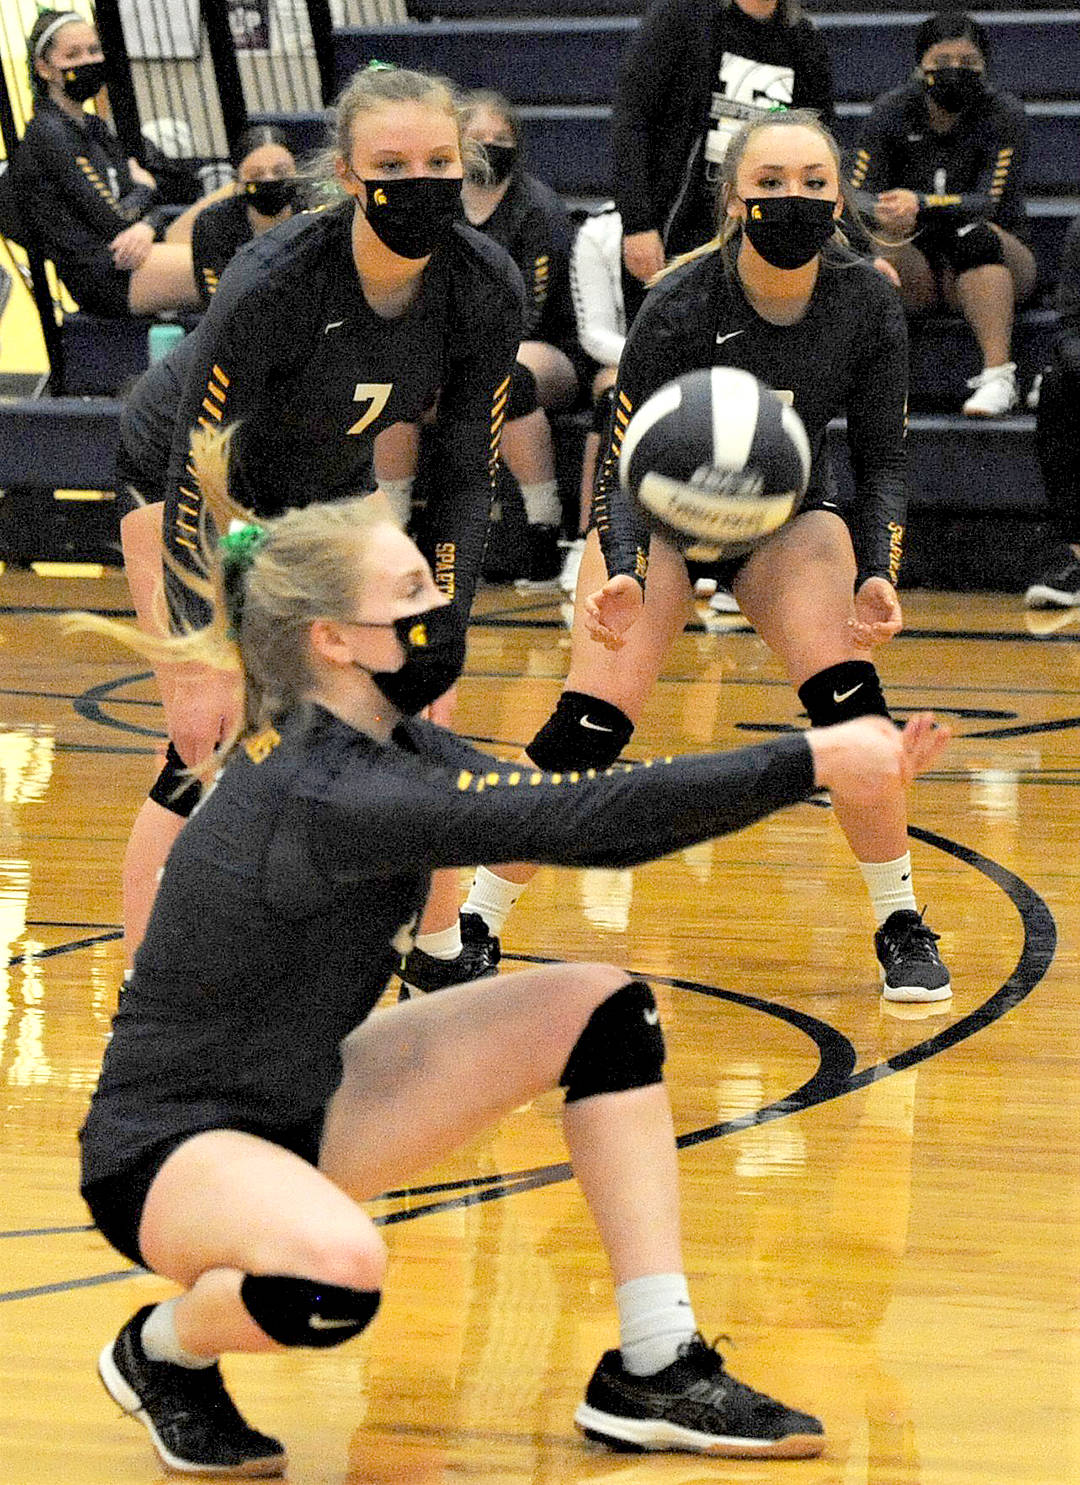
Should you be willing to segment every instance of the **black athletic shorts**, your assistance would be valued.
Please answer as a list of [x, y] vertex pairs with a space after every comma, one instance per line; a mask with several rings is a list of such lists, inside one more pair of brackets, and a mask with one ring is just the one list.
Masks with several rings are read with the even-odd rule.
[[83, 259], [77, 264], [57, 265], [58, 273], [80, 308], [85, 312], [108, 318], [126, 318], [132, 315], [129, 300], [132, 271], [117, 268], [108, 247], [104, 245], [88, 259]]
[[162, 807], [184, 820], [189, 817], [202, 796], [202, 783], [186, 772], [186, 766], [171, 740], [167, 744], [166, 759], [162, 769], [149, 792], [149, 798]]
[[[136, 1264], [147, 1267], [138, 1243], [142, 1212], [152, 1184], [165, 1161], [173, 1151], [202, 1130], [191, 1130], [169, 1137], [155, 1145], [134, 1164], [115, 1174], [85, 1185], [80, 1190], [98, 1229], [113, 1248]], [[257, 1136], [291, 1151], [313, 1165], [317, 1165], [324, 1115], [322, 1110], [318, 1115], [299, 1124], [274, 1128], [239, 1122], [220, 1127]]]
[[[850, 504], [844, 501], [838, 493], [834, 477], [830, 469], [827, 479], [815, 490], [807, 494], [799, 508], [798, 514], [816, 510], [829, 510], [843, 521], [848, 528], [854, 546], [854, 533], [852, 529], [852, 512]], [[720, 587], [730, 592], [736, 576], [751, 554], [747, 553], [740, 557], [710, 562], [686, 561], [692, 583], [700, 578], [713, 578]]]

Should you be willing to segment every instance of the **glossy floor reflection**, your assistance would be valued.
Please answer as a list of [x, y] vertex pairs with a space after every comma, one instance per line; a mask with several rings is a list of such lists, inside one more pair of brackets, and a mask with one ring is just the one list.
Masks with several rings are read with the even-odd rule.
[[[579, 1441], [570, 1421], [586, 1378], [616, 1333], [608, 1277], [581, 1197], [565, 1169], [555, 1098], [522, 1109], [413, 1189], [374, 1202], [393, 1252], [386, 1301], [373, 1331], [346, 1351], [227, 1363], [236, 1394], [252, 1421], [287, 1440], [296, 1485], [429, 1485], [445, 1481], [683, 1485], [790, 1480], [813, 1485], [1070, 1485], [1080, 1477], [1080, 1348], [1078, 1334], [1080, 1092], [1080, 626], [1032, 632], [1015, 598], [905, 594], [907, 631], [880, 659], [897, 715], [933, 705], [958, 733], [938, 772], [913, 791], [915, 885], [953, 972], [955, 998], [941, 1007], [885, 1007], [879, 999], [868, 906], [828, 808], [803, 805], [730, 840], [703, 845], [636, 872], [544, 871], [520, 903], [504, 940], [507, 955], [614, 960], [652, 978], [663, 1011], [684, 1184], [687, 1263], [699, 1319], [740, 1376], [825, 1418], [831, 1443], [823, 1460], [772, 1464], [613, 1455]], [[76, 1131], [96, 1075], [119, 983], [119, 865], [129, 824], [155, 769], [161, 709], [141, 668], [99, 639], [64, 639], [54, 617], [68, 607], [125, 608], [122, 579], [63, 580], [7, 572], [0, 593], [0, 1080], [4, 1111], [0, 1150], [0, 1482], [118, 1485], [162, 1479], [142, 1430], [118, 1417], [93, 1375], [96, 1351], [135, 1307], [170, 1287], [131, 1270], [91, 1230], [75, 1189]], [[737, 744], [801, 722], [796, 701], [765, 649], [736, 616], [689, 630], [673, 655], [629, 756]], [[506, 754], [528, 739], [554, 703], [567, 662], [567, 635], [553, 600], [495, 588], [483, 594], [460, 697], [460, 728]]]

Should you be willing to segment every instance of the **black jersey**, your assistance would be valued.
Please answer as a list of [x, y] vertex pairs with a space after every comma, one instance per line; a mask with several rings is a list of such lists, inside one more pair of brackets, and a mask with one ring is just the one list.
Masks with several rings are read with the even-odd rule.
[[79, 302], [95, 307], [95, 289], [102, 275], [111, 271], [111, 261], [102, 249], [127, 227], [146, 217], [157, 232], [162, 223], [158, 190], [133, 182], [126, 152], [119, 140], [103, 120], [88, 112], [76, 120], [47, 98], [39, 101], [10, 166], [20, 214], [43, 252], [55, 262], [59, 273]]
[[576, 330], [569, 280], [569, 260], [572, 231], [567, 211], [558, 195], [543, 182], [525, 172], [515, 171], [505, 194], [493, 213], [478, 228], [505, 248], [520, 270], [526, 289], [526, 311], [522, 339], [538, 339], [560, 347], [575, 342]]
[[813, 456], [808, 502], [836, 503], [826, 445], [827, 424], [845, 414], [856, 481], [855, 507], [850, 518], [860, 580], [879, 574], [897, 582], [906, 509], [904, 438], [908, 367], [906, 322], [898, 295], [877, 271], [861, 260], [833, 258], [829, 249], [804, 318], [795, 325], [779, 327], [761, 318], [747, 300], [738, 277], [719, 250], [683, 265], [650, 290], [630, 332], [619, 367], [613, 432], [597, 483], [593, 512], [609, 574], [632, 574], [644, 583], [647, 566], [648, 531], [617, 479], [622, 435], [634, 411], [663, 384], [689, 371], [714, 365], [745, 369], [776, 390], [789, 390], [806, 428]]
[[909, 83], [877, 99], [862, 134], [851, 177], [862, 207], [872, 218], [875, 196], [894, 188], [907, 188], [920, 196], [919, 227], [926, 228], [940, 222], [956, 225], [979, 219], [993, 221], [1013, 232], [1022, 231], [1025, 217], [1024, 170], [1029, 132], [1022, 103], [1007, 93], [987, 91], [982, 101], [960, 114], [954, 127], [944, 135], [931, 129], [925, 91], [920, 83]]
[[749, 824], [813, 790], [813, 762], [805, 739], [794, 735], [730, 753], [671, 760], [646, 770], [620, 765], [600, 776], [552, 775], [494, 761], [442, 729], [412, 720], [399, 726], [390, 745], [378, 743], [319, 708], [246, 741], [172, 847], [130, 985], [121, 998], [98, 1087], [82, 1132], [84, 1185], [124, 1170], [164, 1138], [234, 1124], [271, 1128], [305, 1120], [325, 1105], [341, 1077], [339, 1042], [371, 1011], [408, 944], [434, 869], [510, 859], [579, 866], [628, 866]]
[[255, 236], [244, 197], [237, 195], [215, 202], [198, 213], [194, 221], [192, 235], [192, 248], [196, 285], [204, 304], [208, 304], [216, 289], [222, 273], [237, 251]]
[[832, 73], [826, 48], [807, 17], [789, 26], [778, 11], [769, 21], [755, 20], [733, 4], [723, 8], [709, 0], [656, 0], [646, 12], [621, 61], [613, 114], [614, 193], [627, 235], [654, 228], [662, 234], [669, 257], [700, 244], [714, 233], [713, 178], [730, 125], [779, 105], [815, 108], [829, 124], [833, 111]]
[[[230, 472], [233, 495], [258, 517], [313, 502], [347, 497], [373, 488], [372, 452], [375, 435], [393, 423], [415, 421], [436, 404], [437, 470], [421, 541], [443, 592], [468, 609], [480, 569], [511, 371], [520, 337], [522, 292], [519, 274], [503, 250], [473, 229], [458, 224], [424, 270], [415, 300], [402, 315], [388, 319], [374, 313], [364, 296], [352, 258], [352, 204], [292, 218], [251, 241], [231, 261], [203, 319], [184, 345], [185, 385], [174, 433], [166, 498], [165, 541], [180, 566], [195, 567], [200, 498], [188, 463], [193, 428], [237, 425]], [[205, 623], [205, 609], [173, 582], [169, 598], [188, 622]]]

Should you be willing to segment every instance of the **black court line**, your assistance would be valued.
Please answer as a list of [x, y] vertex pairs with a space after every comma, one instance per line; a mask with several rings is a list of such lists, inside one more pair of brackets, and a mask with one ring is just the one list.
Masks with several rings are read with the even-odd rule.
[[114, 1271], [83, 1278], [58, 1282], [26, 1289], [0, 1292], [0, 1303], [21, 1299], [34, 1298], [120, 1281], [143, 1275], [147, 1271], [138, 1267], [130, 1267], [124, 1270]]
[[[0, 605], [0, 616], [6, 615], [15, 616], [39, 614], [44, 615], [54, 614], [65, 615], [75, 611], [70, 604], [61, 606], [39, 605]], [[84, 608], [78, 611], [109, 618], [137, 618], [133, 608]]]
[[15, 1238], [38, 1237], [67, 1234], [81, 1232], [91, 1232], [95, 1230], [93, 1223], [83, 1224], [15, 1230], [0, 1231], [0, 1239]]

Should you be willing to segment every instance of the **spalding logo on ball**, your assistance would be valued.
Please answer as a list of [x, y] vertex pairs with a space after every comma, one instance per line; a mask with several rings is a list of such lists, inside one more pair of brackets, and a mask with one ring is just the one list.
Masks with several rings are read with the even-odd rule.
[[802, 419], [777, 393], [746, 371], [732, 368], [712, 368], [691, 372], [661, 387], [632, 416], [621, 445], [619, 479], [638, 504], [649, 523], [695, 559], [709, 561], [744, 556], [797, 512], [810, 477], [811, 451]]

